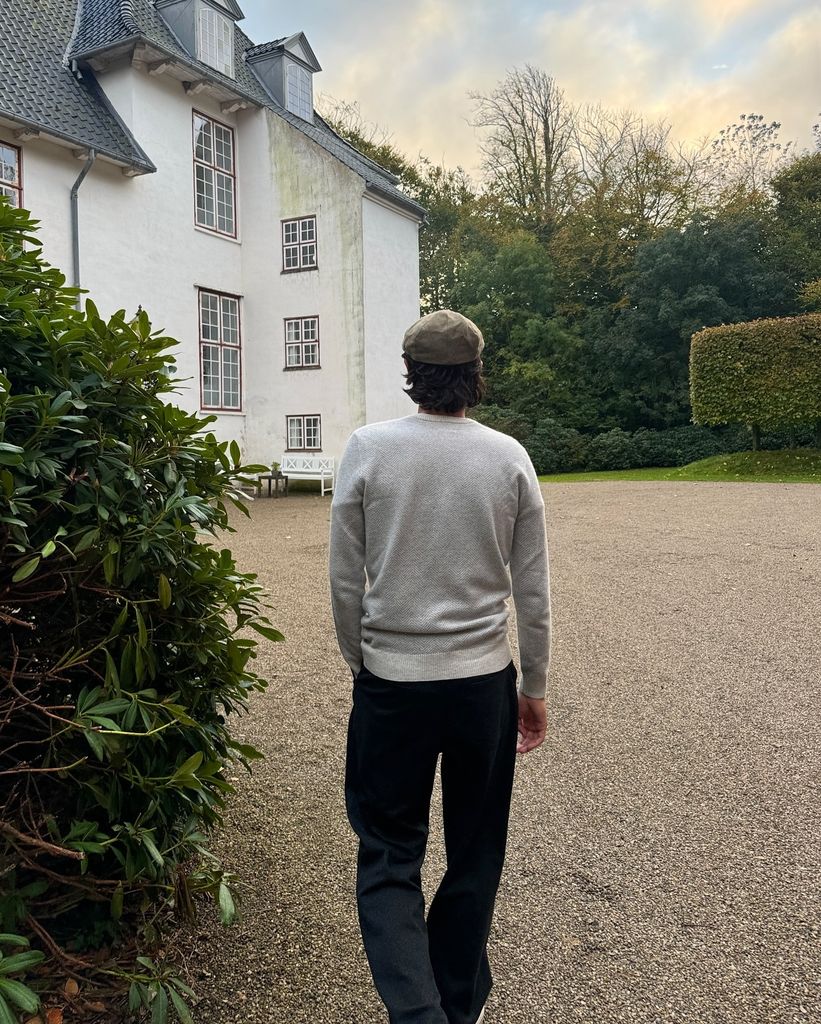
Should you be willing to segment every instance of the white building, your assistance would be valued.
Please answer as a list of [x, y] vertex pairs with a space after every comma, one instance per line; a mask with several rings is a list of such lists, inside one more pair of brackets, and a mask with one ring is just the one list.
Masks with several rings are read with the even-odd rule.
[[46, 258], [85, 288], [103, 313], [146, 308], [156, 326], [179, 340], [178, 375], [191, 379], [180, 404], [218, 416], [215, 433], [240, 442], [247, 459], [268, 464], [290, 450], [338, 456], [349, 433], [359, 425], [413, 411], [402, 390], [400, 347], [403, 331], [419, 316], [418, 229], [425, 211], [396, 188], [396, 178], [341, 140], [313, 109], [313, 76], [321, 69], [303, 33], [255, 46], [236, 25], [243, 13], [232, 0], [4, 0], [0, 28], [0, 189], [39, 218]]

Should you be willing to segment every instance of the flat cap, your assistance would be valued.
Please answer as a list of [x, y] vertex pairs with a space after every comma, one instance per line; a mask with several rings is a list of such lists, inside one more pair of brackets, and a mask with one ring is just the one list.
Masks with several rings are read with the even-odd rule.
[[413, 324], [405, 333], [403, 343], [403, 352], [418, 362], [439, 365], [455, 365], [473, 362], [478, 359], [484, 347], [484, 341], [481, 331], [473, 322], [461, 314], [444, 308], [427, 314]]

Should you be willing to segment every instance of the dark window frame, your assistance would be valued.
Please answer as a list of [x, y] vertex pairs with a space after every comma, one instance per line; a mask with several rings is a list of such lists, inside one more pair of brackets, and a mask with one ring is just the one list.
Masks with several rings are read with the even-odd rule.
[[[193, 219], [195, 228], [220, 237], [238, 239], [238, 183], [236, 133], [235, 128], [200, 110], [192, 107], [192, 173], [194, 206]], [[215, 163], [209, 163], [196, 157], [195, 118], [201, 118], [228, 131], [231, 139], [232, 172], [226, 171]], [[198, 219], [197, 190], [197, 165], [211, 170], [213, 174], [214, 202], [214, 214], [215, 226], [199, 223]], [[232, 184], [233, 218], [233, 232], [222, 231], [218, 226], [217, 205], [217, 181], [216, 177], [218, 173], [230, 177]], [[215, 137], [212, 130], [212, 145], [214, 149], [213, 155], [215, 160]]]
[[17, 209], [23, 208], [23, 151], [21, 146], [0, 139], [0, 145], [15, 151], [17, 155], [17, 178], [18, 184], [14, 184], [10, 182], [0, 179], [0, 185], [17, 193]]
[[[284, 332], [285, 355], [284, 370], [288, 371], [311, 370], [321, 369], [320, 320], [318, 313], [304, 316], [283, 318]], [[306, 364], [304, 360], [304, 349], [306, 344], [311, 345], [315, 344], [317, 348], [317, 362]], [[316, 337], [308, 342], [304, 341], [304, 322], [312, 320], [316, 322]], [[300, 322], [300, 342], [288, 341], [288, 323]], [[299, 345], [300, 351], [300, 364], [288, 364], [288, 348], [294, 345]]]
[[[316, 214], [281, 219], [282, 274], [306, 272], [318, 270], [318, 219]], [[313, 221], [313, 240], [306, 242], [301, 241], [301, 225], [308, 221]], [[296, 248], [298, 252], [299, 264], [295, 266], [286, 266], [286, 251], [290, 248]], [[314, 262], [310, 264], [304, 264], [302, 258], [303, 247], [313, 244], [314, 249]], [[285, 242], [286, 225], [297, 224], [297, 242]]]
[[[308, 454], [317, 453], [322, 451], [322, 419], [321, 414], [315, 413], [307, 414], [294, 414], [286, 415], [285, 422], [285, 432], [286, 446], [285, 451], [293, 453], [304, 453]], [[319, 446], [309, 448], [305, 446], [306, 433], [305, 420], [309, 418], [317, 419], [319, 427]], [[290, 432], [289, 427], [290, 421], [297, 419], [302, 420], [302, 435], [303, 447], [290, 447]]]
[[[244, 413], [243, 363], [242, 307], [241, 296], [204, 287], [197, 287], [199, 385], [200, 410], [218, 413]], [[203, 360], [203, 345], [217, 347], [219, 351], [220, 385], [220, 406], [206, 405], [204, 399]], [[239, 406], [224, 406], [223, 368], [222, 353], [223, 347], [238, 352], [238, 380]], [[219, 299], [220, 316], [219, 320], [220, 338], [219, 342], [203, 339], [202, 298], [204, 294], [215, 296]], [[222, 341], [222, 302], [225, 298], [233, 300], [237, 303], [237, 322], [238, 344], [234, 345]]]

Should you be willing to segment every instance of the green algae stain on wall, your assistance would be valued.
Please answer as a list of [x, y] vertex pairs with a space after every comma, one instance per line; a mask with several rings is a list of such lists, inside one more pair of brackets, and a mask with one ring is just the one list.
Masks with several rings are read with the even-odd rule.
[[[362, 200], [364, 185], [363, 179], [274, 113], [266, 112], [272, 187], [282, 219], [317, 214], [318, 270], [309, 274], [317, 281], [321, 306], [332, 319], [333, 331], [320, 330], [334, 347], [333, 359], [325, 359], [332, 354], [323, 347], [322, 364], [333, 372], [344, 376], [348, 414], [335, 409], [335, 419], [350, 420], [350, 429], [365, 422], [364, 275]], [[341, 387], [332, 386], [331, 393], [341, 393]]]

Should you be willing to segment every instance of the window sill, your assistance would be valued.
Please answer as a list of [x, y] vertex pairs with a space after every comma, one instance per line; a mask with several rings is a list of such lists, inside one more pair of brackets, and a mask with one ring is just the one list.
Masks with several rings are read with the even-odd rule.
[[229, 235], [195, 224], [194, 225], [195, 231], [211, 237], [223, 240], [234, 244], [241, 245], [241, 241], [238, 236]]
[[285, 372], [317, 370], [321, 369], [321, 365], [315, 364], [316, 365], [302, 366], [284, 366], [283, 369]]
[[286, 453], [303, 454], [322, 454], [322, 448], [315, 449], [295, 448], [285, 448]]
[[313, 271], [318, 271], [318, 264], [310, 267], [289, 268], [281, 270], [281, 275], [304, 273], [309, 273]]
[[198, 415], [203, 416], [212, 415], [225, 416], [246, 417], [246, 412], [242, 410], [236, 410], [212, 408], [200, 408]]

